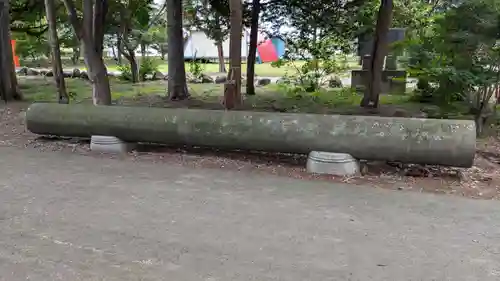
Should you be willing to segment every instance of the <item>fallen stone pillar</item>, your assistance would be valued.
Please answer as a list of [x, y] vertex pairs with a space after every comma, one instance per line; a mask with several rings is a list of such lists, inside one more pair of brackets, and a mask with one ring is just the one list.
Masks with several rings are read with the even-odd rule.
[[90, 137], [94, 135], [114, 136], [126, 142], [157, 143], [171, 145], [206, 146], [224, 149], [234, 149], [307, 154], [312, 151], [347, 153], [358, 159], [395, 161], [420, 164], [436, 164], [463, 167], [471, 167], [475, 153], [475, 126], [473, 121], [457, 120], [389, 118], [369, 116], [351, 116], [304, 114], [289, 114], [261, 112], [174, 109], [135, 107], [75, 105], [40, 103], [31, 105], [26, 114], [26, 128], [34, 134], [76, 137]]

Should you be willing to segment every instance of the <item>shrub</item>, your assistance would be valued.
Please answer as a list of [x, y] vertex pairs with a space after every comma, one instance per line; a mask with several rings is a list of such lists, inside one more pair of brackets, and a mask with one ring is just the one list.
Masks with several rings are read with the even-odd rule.
[[139, 70], [139, 77], [141, 81], [145, 81], [147, 75], [153, 75], [156, 71], [157, 73], [158, 69], [159, 65], [157, 61], [151, 58], [145, 57], [141, 60], [141, 62]]
[[132, 81], [132, 75], [131, 68], [129, 64], [121, 64], [117, 66], [117, 68], [121, 73], [119, 77], [120, 80], [127, 81]]

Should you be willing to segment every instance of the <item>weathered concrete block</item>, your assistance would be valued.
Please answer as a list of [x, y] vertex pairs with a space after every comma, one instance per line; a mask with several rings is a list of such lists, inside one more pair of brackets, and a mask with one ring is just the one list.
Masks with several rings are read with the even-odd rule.
[[307, 164], [306, 168], [309, 173], [322, 174], [327, 174], [339, 176], [346, 176], [358, 174], [360, 170], [359, 162], [349, 154], [339, 153], [312, 151], [308, 157]]
[[[406, 80], [407, 72], [404, 70], [383, 70], [382, 75], [381, 94], [400, 93], [406, 93]], [[368, 70], [352, 70], [351, 81], [351, 87], [354, 89], [363, 89], [367, 86], [369, 77], [368, 76], [369, 73]]]
[[362, 62], [362, 70], [366, 70], [370, 69], [372, 59], [370, 55], [365, 55], [364, 57], [363, 55]]
[[384, 69], [387, 70], [397, 70], [397, 57], [393, 55], [387, 55], [385, 59], [385, 64]]
[[111, 136], [103, 136], [93, 135], [91, 138], [91, 143], [90, 147], [92, 151], [106, 153], [121, 154], [129, 152], [133, 149], [134, 145], [123, 141], [115, 137]]

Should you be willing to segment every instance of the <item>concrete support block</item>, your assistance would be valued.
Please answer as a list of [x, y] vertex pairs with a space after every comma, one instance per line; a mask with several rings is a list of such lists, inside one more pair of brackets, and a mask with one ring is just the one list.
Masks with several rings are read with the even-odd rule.
[[115, 137], [111, 136], [105, 136], [93, 135], [91, 138], [91, 143], [90, 147], [92, 151], [104, 153], [121, 154], [128, 153], [133, 149], [134, 145], [123, 141]]
[[359, 162], [349, 154], [313, 151], [308, 155], [307, 166], [307, 170], [309, 173], [322, 174], [326, 174], [340, 176], [348, 176], [357, 174], [360, 170]]
[[[381, 94], [389, 94], [393, 93], [400, 94], [405, 93], [406, 89], [406, 78], [407, 72], [404, 70], [383, 70], [382, 75]], [[368, 83], [368, 70], [352, 70], [351, 81], [351, 87], [356, 90], [363, 91]]]

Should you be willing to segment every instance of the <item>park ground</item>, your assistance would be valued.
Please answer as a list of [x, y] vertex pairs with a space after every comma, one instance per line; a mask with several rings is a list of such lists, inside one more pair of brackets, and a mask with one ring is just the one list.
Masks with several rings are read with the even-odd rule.
[[112, 159], [76, 155], [69, 152], [41, 152], [30, 149], [0, 147], [0, 176], [3, 180], [0, 192], [0, 281], [33, 280], [141, 280], [212, 281], [285, 280], [289, 281], [322, 280], [378, 281], [395, 280], [408, 281], [413, 280], [494, 281], [500, 279], [500, 207], [496, 201], [473, 200], [450, 196], [391, 191], [364, 186], [355, 187], [346, 184], [307, 181], [251, 172], [187, 167], [182, 165], [165, 165], [132, 159]]
[[[25, 131], [23, 113], [32, 102], [53, 102], [56, 93], [52, 77], [19, 77], [20, 87], [26, 98], [25, 102], [2, 105], [0, 131], [0, 176], [3, 180], [0, 194], [0, 281], [35, 280], [145, 280], [213, 281], [266, 280], [345, 280], [358, 281], [413, 280], [494, 281], [500, 279], [500, 208], [496, 199], [500, 199], [499, 177], [500, 147], [495, 136], [479, 141], [475, 166], [469, 169], [391, 165], [373, 162], [366, 164], [362, 175], [350, 178], [312, 175], [305, 172], [304, 155], [262, 154], [162, 147], [146, 147], [122, 156], [91, 153], [87, 140], [41, 138]], [[332, 89], [309, 94], [289, 92], [275, 85], [258, 87], [256, 97], [247, 97], [242, 108], [246, 110], [356, 114], [372, 114], [358, 111], [360, 96], [346, 89]], [[189, 84], [193, 98], [183, 102], [169, 102], [165, 97], [166, 81], [145, 82], [134, 85], [112, 78], [113, 102], [118, 105], [220, 109], [221, 84]], [[383, 107], [378, 114], [391, 116], [397, 109], [411, 114], [423, 111], [422, 105], [412, 102], [410, 94], [382, 96]], [[91, 103], [89, 83], [79, 79], [66, 79], [73, 103]], [[440, 114], [461, 112], [458, 108], [436, 108]]]
[[[255, 64], [255, 73], [261, 76], [280, 77], [284, 75], [288, 71], [294, 71], [292, 66], [279, 67], [281, 68], [274, 67], [269, 63], [265, 63], [263, 64]], [[50, 62], [43, 59], [37, 60], [31, 60], [23, 61], [21, 65], [26, 67], [43, 68], [50, 68]], [[217, 73], [219, 69], [217, 63], [201, 63], [201, 67], [204, 73]], [[77, 68], [82, 70], [86, 69], [85, 65], [83, 61], [81, 61], [76, 64], [71, 63], [69, 59], [63, 59], [63, 64], [68, 68]], [[120, 70], [117, 61], [108, 58], [106, 61], [107, 70], [111, 72]], [[164, 61], [157, 58], [153, 58], [153, 59], [157, 65], [159, 71], [164, 72], [168, 72], [168, 64]], [[246, 73], [246, 64], [242, 64], [242, 73]], [[186, 70], [189, 70], [190, 66], [190, 62], [186, 62], [185, 65]], [[229, 69], [229, 65], [226, 63], [226, 69]], [[301, 67], [299, 66], [303, 63], [298, 62], [297, 66]], [[127, 63], [125, 59], [124, 64], [126, 65]]]

